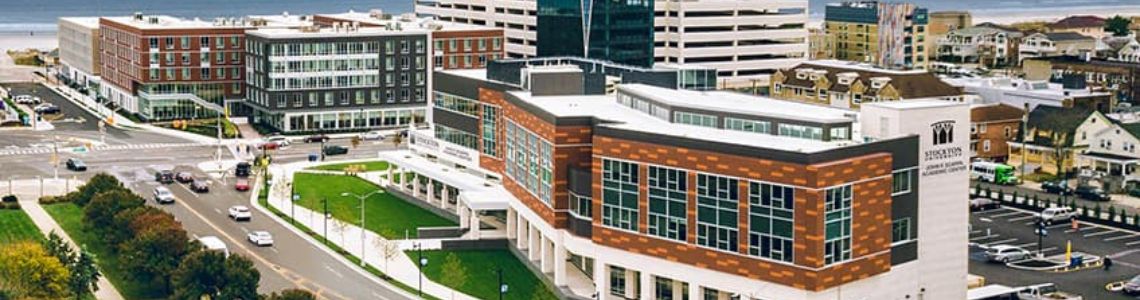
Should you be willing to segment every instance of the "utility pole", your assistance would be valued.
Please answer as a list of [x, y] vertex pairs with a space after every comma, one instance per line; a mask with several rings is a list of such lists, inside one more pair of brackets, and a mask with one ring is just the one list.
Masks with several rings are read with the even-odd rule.
[[58, 179], [59, 155], [58, 151], [59, 137], [58, 135], [55, 135], [53, 141], [53, 152], [51, 161], [53, 165], [54, 169], [54, 179]]
[[324, 233], [324, 237], [326, 244], [328, 241], [327, 233], [328, 217], [329, 219], [328, 211], [328, 207], [327, 198], [322, 198], [324, 214], [323, 218], [324, 223], [323, 227]]
[[1020, 175], [1019, 179], [1024, 180], [1025, 176], [1026, 162], [1028, 141], [1026, 139], [1027, 124], [1028, 120], [1029, 110], [1029, 103], [1027, 102], [1023, 104], [1023, 113], [1020, 132], [1021, 142], [1022, 143], [1020, 151], [1021, 156]]

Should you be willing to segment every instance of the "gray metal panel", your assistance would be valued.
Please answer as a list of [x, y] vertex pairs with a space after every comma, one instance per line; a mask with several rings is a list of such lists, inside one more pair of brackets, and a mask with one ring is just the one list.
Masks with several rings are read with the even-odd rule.
[[479, 123], [478, 119], [470, 116], [443, 109], [435, 108], [433, 111], [433, 119], [434, 123], [469, 133], [473, 135], [480, 136]]
[[566, 72], [543, 72], [530, 74], [530, 90], [534, 96], [553, 96], [576, 95], [583, 95], [584, 90], [583, 75], [580, 71], [568, 71]]

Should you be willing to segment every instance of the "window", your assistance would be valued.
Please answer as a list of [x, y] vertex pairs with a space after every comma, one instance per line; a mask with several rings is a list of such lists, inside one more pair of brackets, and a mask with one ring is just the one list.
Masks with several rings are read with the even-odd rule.
[[638, 231], [638, 202], [639, 192], [638, 188], [639, 172], [639, 166], [633, 163], [603, 159], [602, 183], [603, 187], [602, 194], [602, 201], [603, 225], [633, 231]]
[[568, 192], [569, 196], [569, 203], [571, 216], [572, 215], [583, 219], [592, 220], [592, 199], [589, 197], [578, 195], [572, 192]]
[[201, 68], [200, 71], [200, 75], [201, 79], [206, 80], [210, 79], [211, 75], [210, 69], [208, 68]]
[[900, 219], [892, 220], [892, 243], [897, 243], [906, 242], [912, 240], [910, 218], [904, 218]]
[[978, 127], [978, 132], [981, 133], [986, 133], [987, 129], [987, 124], [979, 124]]
[[902, 170], [896, 171], [892, 173], [892, 196], [894, 196], [909, 193], [911, 190], [911, 178], [913, 173], [913, 169], [909, 169], [907, 170]]
[[158, 38], [152, 38], [154, 37], [150, 38], [149, 39], [149, 45], [151, 49], [155, 49], [159, 48], [159, 42]]
[[499, 157], [497, 149], [497, 125], [498, 107], [487, 105], [482, 105], [483, 110], [481, 119], [482, 141], [482, 152], [487, 155], [495, 157]]
[[697, 178], [697, 241], [699, 245], [734, 252], [738, 250], [738, 201], [739, 191], [737, 179], [712, 175], [699, 174]]
[[848, 127], [837, 127], [830, 129], [830, 139], [834, 141], [835, 140], [849, 140], [850, 138], [848, 134]]
[[170, 49], [174, 49], [174, 38], [172, 37], [166, 37], [165, 40], [165, 48], [169, 50]]
[[1012, 137], [1012, 128], [1008, 126], [1004, 127], [1004, 137], [1007, 138], [1007, 139]]
[[626, 270], [623, 268], [614, 266], [610, 266], [610, 281], [610, 292], [611, 294], [624, 297], [626, 293], [627, 284], [626, 279]]
[[763, 257], [786, 262], [793, 262], [794, 218], [794, 191], [792, 187], [766, 183], [749, 182], [749, 255]]
[[770, 133], [770, 122], [740, 119], [728, 117], [724, 117], [724, 129], [730, 130], [759, 133]]
[[717, 128], [717, 123], [716, 116], [683, 112], [674, 112], [674, 123], [685, 124], [706, 127]]
[[552, 188], [552, 157], [553, 147], [551, 143], [535, 134], [512, 122], [506, 122], [507, 133], [506, 137], [507, 155], [505, 162], [507, 175], [523, 188], [545, 203], [550, 205]]
[[984, 140], [983, 143], [983, 151], [985, 152], [989, 152], [991, 149], [991, 141], [989, 140]]
[[434, 126], [435, 130], [435, 136], [437, 139], [445, 141], [471, 149], [477, 148], [478, 140], [475, 135], [466, 132], [441, 125], [437, 124]]
[[[688, 289], [688, 283], [676, 281], [672, 279], [658, 276], [653, 276], [654, 282], [654, 300], [689, 300]], [[680, 286], [679, 293], [674, 293], [674, 289], [678, 282]]]
[[817, 140], [822, 140], [822, 129], [818, 127], [813, 127], [800, 125], [784, 124], [779, 124], [778, 128], [780, 136], [784, 136]]
[[184, 36], [180, 38], [180, 43], [181, 49], [189, 49], [190, 47], [190, 38], [185, 36]]
[[686, 241], [687, 223], [686, 211], [687, 201], [687, 173], [683, 170], [652, 166], [648, 167], [648, 199], [649, 203], [648, 220], [648, 234], [680, 241]]
[[825, 246], [824, 263], [827, 265], [845, 261], [851, 259], [851, 219], [852, 185], [846, 185], [825, 190], [826, 195], [825, 204]]
[[200, 37], [200, 43], [199, 48], [209, 48], [210, 46], [210, 39], [207, 37]]

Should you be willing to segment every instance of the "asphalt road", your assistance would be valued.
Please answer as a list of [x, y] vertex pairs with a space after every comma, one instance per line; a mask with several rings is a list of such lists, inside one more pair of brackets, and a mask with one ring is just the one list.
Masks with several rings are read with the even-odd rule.
[[[374, 281], [371, 276], [361, 274], [337, 259], [256, 210], [251, 221], [238, 223], [229, 219], [226, 210], [233, 205], [251, 206], [249, 192], [238, 192], [233, 189], [234, 178], [221, 179], [218, 175], [204, 174], [196, 168], [197, 163], [213, 159], [216, 150], [210, 146], [166, 148], [154, 148], [126, 149], [81, 153], [61, 152], [61, 161], [71, 157], [80, 158], [88, 164], [89, 172], [72, 172], [59, 167], [60, 176], [85, 179], [101, 171], [114, 175], [139, 194], [149, 198], [156, 184], [153, 180], [154, 171], [165, 169], [193, 172], [198, 178], [209, 178], [211, 191], [205, 194], [194, 194], [179, 183], [169, 186], [178, 199], [174, 205], [158, 205], [153, 202], [148, 203], [171, 212], [193, 236], [217, 236], [225, 242], [232, 253], [251, 258], [262, 275], [260, 291], [264, 293], [289, 288], [305, 288], [327, 299], [404, 299], [405, 297]], [[56, 169], [43, 154], [0, 154], [0, 179], [46, 177], [52, 176]], [[61, 127], [54, 131], [41, 132], [25, 131], [4, 131], [0, 136], [0, 149], [11, 146], [21, 147], [47, 140], [53, 140], [55, 135], [91, 136], [92, 132], [84, 127]], [[124, 131], [113, 142], [125, 144], [187, 143], [178, 139], [142, 132]], [[297, 144], [275, 151], [275, 162], [286, 162], [306, 159], [308, 154], [318, 152], [319, 144]], [[328, 157], [336, 160], [375, 157], [377, 152], [392, 147], [390, 143], [366, 142], [357, 149], [351, 149], [348, 155]], [[246, 241], [246, 234], [253, 230], [264, 230], [272, 233], [276, 244], [271, 247], [256, 247]], [[349, 140], [333, 140], [329, 144], [349, 146]], [[60, 98], [60, 107], [70, 103]]]
[[[1061, 196], [1056, 194], [1052, 194], [1032, 189], [1017, 186], [999, 185], [971, 180], [971, 190], [974, 186], [979, 184], [984, 187], [989, 187], [995, 194], [999, 190], [1005, 191], [1005, 195], [1010, 195], [1014, 190], [1020, 195], [1036, 195], [1041, 200], [1047, 199], [1053, 201]], [[1108, 205], [1112, 205], [1129, 213], [1129, 215], [1134, 215], [1140, 212], [1140, 208], [1134, 207], [1130, 205], [1124, 204], [1114, 200], [1107, 202], [1092, 201], [1070, 195], [1066, 197], [1066, 201], [1070, 199], [1075, 199], [1078, 207], [1084, 205], [1091, 208], [1100, 205], [1106, 210]]]
[[1073, 252], [1084, 252], [1100, 256], [1109, 255], [1115, 263], [1110, 272], [1097, 268], [1065, 273], [1055, 273], [1012, 269], [1002, 264], [985, 262], [984, 248], [996, 245], [1015, 245], [1035, 253], [1038, 248], [1038, 238], [1034, 231], [1035, 214], [1010, 208], [1003, 208], [971, 213], [970, 251], [969, 272], [986, 278], [986, 284], [1001, 284], [1009, 286], [1020, 286], [1053, 282], [1062, 290], [1082, 295], [1086, 299], [1134, 299], [1125, 295], [1106, 291], [1104, 287], [1107, 283], [1126, 280], [1140, 273], [1140, 234], [1134, 232], [1083, 223], [1074, 231], [1069, 223], [1055, 224], [1047, 228], [1047, 236], [1043, 238], [1042, 249], [1046, 256], [1065, 254], [1066, 241], [1072, 241]]

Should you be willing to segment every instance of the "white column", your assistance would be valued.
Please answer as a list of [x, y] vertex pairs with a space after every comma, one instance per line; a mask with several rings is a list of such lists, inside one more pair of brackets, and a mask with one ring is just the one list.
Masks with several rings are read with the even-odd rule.
[[690, 295], [689, 299], [703, 299], [701, 294], [700, 285], [694, 283], [690, 283], [688, 289], [689, 297]]
[[538, 230], [535, 226], [531, 225], [529, 229], [529, 236], [528, 240], [529, 244], [528, 249], [528, 260], [534, 261], [539, 259], [539, 251], [541, 247], [539, 243], [541, 242], [541, 236]]
[[550, 240], [546, 236], [542, 236], [540, 240], [540, 269], [542, 273], [551, 273], [553, 270], [553, 257], [552, 253], [553, 251], [552, 246]]
[[655, 289], [653, 284], [652, 275], [647, 272], [641, 271], [643, 272], [638, 272], [640, 279], [639, 294], [640, 292], [640, 299], [653, 299]]
[[[608, 286], [609, 280], [608, 271], [608, 266], [604, 263], [600, 261], [595, 257], [594, 274], [593, 278], [595, 286], [595, 291], [598, 295], [597, 299], [606, 299], [608, 296]], [[692, 299], [699, 299], [697, 298], [689, 298]]]
[[412, 187], [413, 189], [412, 194], [414, 198], [420, 198], [420, 186], [419, 175], [416, 175], [411, 178], [412, 182]]
[[516, 239], [516, 247], [520, 250], [524, 250], [528, 249], [529, 244], [528, 240], [529, 238], [529, 231], [528, 233], [529, 226], [528, 221], [519, 214], [518, 214], [516, 210], [516, 224]]
[[402, 191], [406, 191], [405, 182], [406, 184], [407, 176], [402, 168], [398, 168], [397, 172], [399, 175], [399, 179], [397, 179], [398, 188]]
[[430, 204], [435, 198], [434, 185], [435, 187], [435, 180], [430, 178], [428, 178], [428, 180], [426, 190], [427, 195], [426, 197], [426, 201]]
[[473, 236], [476, 240], [480, 238], [480, 221], [481, 221], [477, 210], [469, 209], [469, 217], [471, 231], [473, 232]]
[[[460, 209], [459, 212], [459, 224], [461, 228], [469, 228], [470, 223], [468, 219], [471, 217], [466, 209]], [[462, 207], [462, 204], [458, 206]]]
[[507, 235], [508, 239], [516, 239], [518, 235], [517, 231], [518, 225], [518, 219], [517, 212], [513, 209], [508, 207], [507, 212]]
[[394, 171], [395, 167], [393, 165], [389, 165], [389, 167], [387, 170], [387, 179], [386, 181], [388, 186], [390, 187], [393, 185], [393, 181]]
[[441, 196], [441, 208], [445, 209], [446, 210], [449, 206], [450, 205], [449, 200], [450, 194], [448, 186], [444, 184], [442, 189], [441, 190], [442, 195]]
[[566, 286], [567, 268], [567, 258], [568, 254], [563, 243], [559, 235], [558, 241], [554, 243], [554, 282], [555, 286]]

